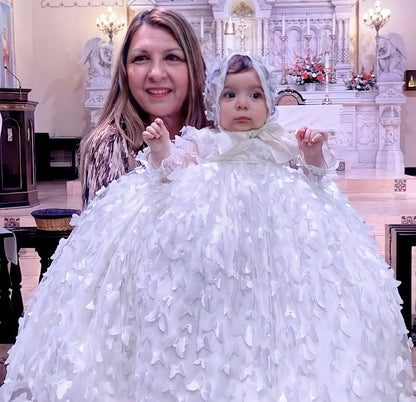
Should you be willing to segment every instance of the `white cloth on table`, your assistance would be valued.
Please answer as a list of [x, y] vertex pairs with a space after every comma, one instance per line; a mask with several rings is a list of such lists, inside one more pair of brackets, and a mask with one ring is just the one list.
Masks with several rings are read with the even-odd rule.
[[334, 132], [339, 131], [341, 110], [341, 105], [301, 105], [297, 106], [290, 105], [286, 106], [277, 106], [277, 113], [279, 124], [290, 131], [299, 129], [301, 126], [305, 126], [311, 129], [326, 132]]
[[2, 234], [7, 233], [11, 233], [13, 237], [4, 237], [4, 245], [5, 253], [7, 260], [11, 262], [16, 265], [17, 265], [18, 261], [17, 248], [16, 239], [14, 233], [8, 230], [3, 227], [0, 227], [0, 233]]

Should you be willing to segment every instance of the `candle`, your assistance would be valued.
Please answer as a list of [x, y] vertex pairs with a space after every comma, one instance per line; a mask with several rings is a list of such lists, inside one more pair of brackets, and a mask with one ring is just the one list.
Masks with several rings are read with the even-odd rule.
[[204, 37], [204, 18], [205, 17], [201, 16], [201, 23], [200, 21], [201, 28], [200, 26], [201, 31], [200, 36], [202, 40]]
[[282, 14], [282, 35], [285, 35], [286, 27], [285, 18], [285, 14]]
[[335, 35], [336, 33], [336, 19], [335, 12], [333, 13], [332, 24], [332, 35]]
[[307, 27], [307, 35], [310, 35], [310, 21], [309, 14], [307, 14], [307, 19], [306, 23]]
[[325, 68], [328, 69], [330, 68], [330, 61], [329, 52], [325, 52]]

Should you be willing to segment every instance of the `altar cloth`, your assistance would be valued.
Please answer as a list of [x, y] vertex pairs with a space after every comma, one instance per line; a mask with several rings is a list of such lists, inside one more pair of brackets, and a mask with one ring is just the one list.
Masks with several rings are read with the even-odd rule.
[[281, 106], [277, 106], [278, 120], [280, 125], [281, 125], [290, 131], [299, 129], [300, 127], [305, 126], [311, 129], [321, 131], [334, 133], [339, 130], [340, 124], [340, 118], [342, 105], [285, 105]]

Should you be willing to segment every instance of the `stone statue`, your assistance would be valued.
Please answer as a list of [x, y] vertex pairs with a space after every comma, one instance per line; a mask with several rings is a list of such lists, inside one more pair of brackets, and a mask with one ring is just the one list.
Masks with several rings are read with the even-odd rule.
[[83, 64], [89, 63], [88, 75], [86, 81], [86, 95], [87, 99], [84, 103], [84, 107], [89, 111], [89, 117], [90, 123], [87, 128], [87, 132], [96, 126], [100, 114], [111, 85], [111, 73], [113, 50], [113, 44], [107, 43], [99, 37], [95, 37], [88, 40], [85, 45], [81, 56], [79, 62]]
[[403, 38], [398, 33], [390, 33], [386, 36], [379, 36], [377, 39], [377, 52], [378, 72], [378, 76], [377, 78], [378, 82], [389, 81], [402, 81], [405, 68], [404, 65], [404, 61], [406, 57], [405, 47]]
[[109, 87], [111, 79], [111, 70], [113, 50], [113, 45], [105, 42], [105, 41], [98, 37], [90, 38], [85, 45], [81, 56], [79, 62], [83, 64], [89, 63], [89, 67], [87, 81], [87, 85], [94, 87]]

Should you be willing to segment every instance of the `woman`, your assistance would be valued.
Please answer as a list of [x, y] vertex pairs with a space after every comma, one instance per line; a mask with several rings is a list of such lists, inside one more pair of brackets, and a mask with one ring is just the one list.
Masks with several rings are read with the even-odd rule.
[[200, 128], [206, 126], [202, 93], [205, 79], [205, 66], [198, 40], [190, 24], [180, 14], [164, 9], [153, 9], [137, 15], [130, 24], [125, 37], [117, 64], [115, 73], [108, 96], [96, 128], [84, 138], [81, 144], [80, 174], [82, 185], [82, 194], [84, 206], [93, 198], [97, 190], [136, 167], [135, 155], [143, 144], [142, 131], [157, 117], [163, 118], [173, 139], [183, 125], [190, 125]]

